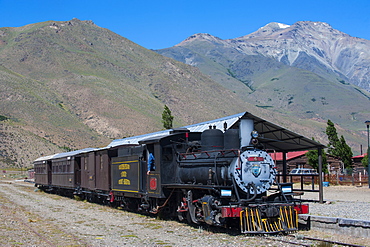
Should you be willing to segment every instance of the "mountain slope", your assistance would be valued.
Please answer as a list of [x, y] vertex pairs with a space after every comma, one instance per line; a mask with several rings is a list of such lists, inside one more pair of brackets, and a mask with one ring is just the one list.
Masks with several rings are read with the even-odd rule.
[[364, 88], [370, 91], [370, 41], [350, 36], [332, 28], [329, 24], [321, 22], [314, 22], [304, 21], [295, 23], [291, 26], [275, 23], [271, 23], [253, 33], [230, 41], [238, 46], [243, 53], [248, 54], [262, 54], [276, 59], [292, 66], [305, 69], [321, 75], [329, 74], [333, 74], [353, 84]]
[[[308, 119], [313, 127], [321, 132], [324, 128], [318, 129], [317, 122], [325, 123], [329, 119], [336, 123], [341, 134], [345, 134], [347, 140], [359, 151], [358, 147], [366, 141], [359, 141], [359, 135], [365, 140], [363, 121], [369, 117], [370, 94], [360, 87], [350, 84], [349, 81], [368, 88], [369, 82], [368, 78], [370, 57], [369, 53], [370, 49], [369, 41], [351, 37], [331, 28], [328, 24], [312, 22], [299, 22], [291, 26], [274, 23], [269, 24], [253, 33], [236, 39], [223, 40], [208, 34], [195, 34], [174, 47], [158, 50], [159, 53], [197, 67], [225, 87], [236, 92], [238, 96], [247, 102], [268, 110], [273, 114], [277, 113], [289, 116], [293, 122], [301, 122], [302, 127]], [[351, 69], [343, 64], [354, 64]], [[359, 55], [344, 55], [349, 49], [351, 54]]]
[[[357, 145], [365, 133], [359, 133], [361, 118], [370, 112], [363, 105], [368, 104], [368, 94], [360, 89], [337, 80], [337, 74], [320, 76], [299, 68], [292, 67], [271, 57], [254, 54], [250, 55], [241, 53], [231, 43], [206, 34], [195, 35], [186, 45], [167, 49], [179, 62], [142, 47], [106, 29], [98, 27], [93, 22], [74, 19], [66, 22], [49, 21], [16, 28], [0, 28], [0, 166], [28, 166], [37, 157], [63, 151], [70, 148], [74, 149], [107, 145], [112, 139], [158, 131], [162, 129], [161, 116], [165, 104], [171, 109], [175, 127], [191, 124], [246, 111], [309, 137], [325, 142], [326, 117], [329, 113], [336, 117], [337, 106], [344, 110], [339, 119], [351, 120], [347, 122], [337, 122], [340, 134], [348, 130], [351, 144]], [[346, 97], [341, 97], [343, 104], [337, 105], [338, 97], [329, 95], [328, 88], [333, 94], [345, 92]], [[353, 108], [347, 97], [358, 100], [357, 106]], [[203, 75], [200, 70], [207, 72], [210, 76]], [[304, 89], [305, 94], [300, 93], [299, 87]]]
[[[232, 93], [202, 74], [198, 69], [165, 57], [139, 46], [128, 40], [106, 29], [98, 27], [91, 22], [74, 19], [66, 22], [47, 22], [34, 24], [18, 28], [0, 28], [0, 83], [1, 87], [0, 114], [3, 118], [2, 124], [15, 127], [23, 135], [38, 137], [48, 145], [73, 148], [80, 148], [107, 145], [111, 139], [147, 133], [162, 130], [161, 117], [164, 105], [168, 105], [175, 117], [175, 126], [181, 126], [241, 112], [250, 107]], [[2, 158], [11, 156], [9, 149], [2, 150]], [[45, 151], [29, 154], [30, 161]], [[13, 146], [21, 147], [21, 143], [15, 142]]]
[[275, 23], [271, 23], [250, 34], [235, 39], [223, 40], [208, 34], [198, 34], [191, 36], [176, 46], [183, 47], [190, 47], [202, 41], [212, 42], [232, 49], [239, 54], [250, 55], [260, 55], [271, 58], [288, 65], [299, 68], [305, 69], [318, 74], [328, 79], [338, 78], [345, 81], [366, 89], [370, 92], [370, 41], [350, 36], [344, 33], [334, 29], [327, 23], [319, 22], [301, 21], [290, 26], [285, 24]]

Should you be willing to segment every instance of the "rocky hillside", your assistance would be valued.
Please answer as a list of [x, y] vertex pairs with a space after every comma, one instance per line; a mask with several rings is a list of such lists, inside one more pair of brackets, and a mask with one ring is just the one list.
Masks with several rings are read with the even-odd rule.
[[[105, 146], [113, 139], [153, 132], [162, 129], [161, 116], [165, 104], [171, 109], [175, 127], [191, 124], [246, 111], [326, 144], [324, 131], [328, 117], [336, 123], [340, 133], [345, 133], [353, 147], [365, 142], [365, 132], [362, 119], [369, 114], [369, 94], [344, 80], [338, 72], [320, 75], [300, 68], [290, 66], [291, 59], [285, 60], [259, 54], [248, 54], [236, 46], [232, 40], [221, 40], [210, 35], [198, 34], [179, 45], [165, 51], [181, 62], [144, 48], [106, 29], [96, 26], [93, 22], [75, 19], [64, 22], [49, 21], [15, 28], [9, 27], [0, 29], [0, 166], [26, 167], [37, 157], [71, 149]], [[239, 39], [249, 40], [253, 38], [244, 37]]]
[[171, 109], [175, 126], [181, 126], [241, 112], [253, 108], [203, 74], [196, 68], [162, 56], [144, 48], [106, 29], [100, 28], [90, 21], [73, 20], [64, 22], [48, 22], [33, 24], [17, 28], [0, 28], [0, 110], [2, 129], [0, 133], [2, 137], [0, 162], [4, 165], [22, 166], [29, 165], [31, 161], [39, 156], [53, 153], [57, 150], [63, 151], [67, 148], [76, 149], [90, 147], [105, 146], [114, 138], [119, 138], [162, 130], [161, 115], [165, 104]]
[[234, 49], [239, 53], [247, 55], [260, 55], [274, 59], [287, 65], [303, 69], [313, 72], [328, 79], [336, 78], [356, 85], [370, 91], [370, 41], [364, 39], [356, 38], [332, 28], [329, 24], [320, 22], [301, 21], [296, 23], [291, 26], [279, 23], [271, 23], [250, 34], [238, 38], [226, 40], [221, 40], [206, 34], [198, 34], [190, 37], [176, 46], [186, 47], [200, 39], [211, 40], [215, 42]]
[[280, 114], [288, 117], [293, 122], [300, 122], [301, 126], [312, 127], [318, 133], [323, 133], [326, 128], [321, 125], [329, 119], [336, 123], [340, 133], [344, 135], [354, 149], [355, 154], [360, 151], [359, 147], [366, 144], [364, 121], [370, 117], [370, 96], [369, 92], [370, 74], [370, 41], [352, 37], [332, 28], [328, 24], [319, 22], [298, 22], [291, 26], [277, 23], [271, 23], [251, 34], [234, 39], [224, 40], [208, 34], [194, 34], [176, 46], [156, 51], [159, 53], [198, 68], [204, 73], [209, 75], [221, 85], [235, 92], [241, 99], [258, 107], [269, 110], [273, 114]]

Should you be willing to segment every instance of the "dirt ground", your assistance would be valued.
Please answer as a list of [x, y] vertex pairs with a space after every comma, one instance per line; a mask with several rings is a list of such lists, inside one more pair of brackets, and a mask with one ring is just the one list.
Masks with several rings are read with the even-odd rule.
[[[367, 184], [362, 185], [364, 186], [335, 186], [323, 187], [324, 196], [324, 200], [327, 201], [344, 201], [365, 202], [369, 202], [370, 204], [370, 189]], [[305, 192], [302, 198], [305, 199], [318, 200], [319, 198], [319, 194], [317, 193]]]
[[[174, 221], [165, 221], [96, 204], [71, 199], [35, 190], [32, 184], [19, 181], [2, 179], [0, 183], [0, 213], [1, 217], [0, 226], [0, 246], [248, 246], [290, 246], [289, 244], [257, 236], [249, 236], [222, 231], [211, 230], [200, 226], [194, 227]], [[325, 235], [325, 238], [367, 246], [370, 240], [345, 236]], [[349, 198], [343, 194], [343, 188], [330, 187], [325, 188], [327, 197], [335, 198], [341, 194], [344, 199]], [[363, 188], [344, 188], [351, 196], [358, 193], [368, 192]], [[321, 237], [322, 233], [313, 231], [296, 233], [317, 237]], [[360, 200], [369, 200], [362, 195], [356, 199]]]

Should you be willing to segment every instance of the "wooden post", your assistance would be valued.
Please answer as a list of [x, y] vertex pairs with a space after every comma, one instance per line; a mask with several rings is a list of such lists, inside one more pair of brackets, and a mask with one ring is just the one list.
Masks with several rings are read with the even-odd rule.
[[336, 184], [339, 185], [339, 173], [337, 169], [336, 180]]
[[286, 160], [287, 162], [286, 157], [286, 153], [288, 152], [284, 151], [282, 152], [283, 156], [283, 182], [286, 183], [287, 181], [287, 165]]

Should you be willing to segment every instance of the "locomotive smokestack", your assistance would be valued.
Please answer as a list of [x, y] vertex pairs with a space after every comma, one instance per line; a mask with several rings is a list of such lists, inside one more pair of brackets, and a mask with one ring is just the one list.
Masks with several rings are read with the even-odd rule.
[[240, 122], [239, 128], [240, 146], [241, 149], [245, 147], [251, 146], [250, 145], [251, 139], [251, 133], [254, 129], [254, 124], [253, 119], [241, 119]]

